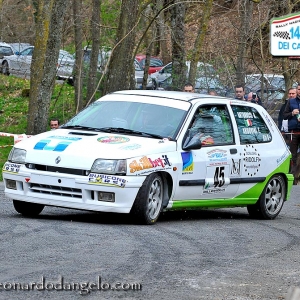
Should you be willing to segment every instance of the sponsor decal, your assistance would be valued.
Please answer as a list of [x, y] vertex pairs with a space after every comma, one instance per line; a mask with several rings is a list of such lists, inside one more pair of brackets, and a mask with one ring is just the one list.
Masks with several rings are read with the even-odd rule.
[[218, 165], [227, 164], [227, 151], [225, 150], [216, 149], [208, 152], [207, 152], [209, 163], [209, 165]]
[[245, 119], [244, 122], [245, 122], [245, 126], [250, 127], [248, 126], [252, 126], [252, 121], [249, 119]]
[[193, 174], [194, 168], [193, 156], [191, 152], [182, 152], [181, 154], [183, 166], [182, 170], [182, 174]]
[[263, 115], [266, 121], [270, 127], [273, 132], [274, 132], [274, 128], [273, 124], [270, 119], [268, 115], [264, 113], [263, 114]]
[[108, 175], [100, 174], [90, 173], [88, 178], [89, 182], [89, 184], [97, 184], [102, 185], [115, 186], [123, 188], [125, 187], [127, 181], [125, 179], [112, 175]]
[[257, 118], [254, 112], [237, 112], [237, 114], [238, 118], [243, 119], [255, 119]]
[[239, 176], [241, 175], [241, 159], [232, 159], [232, 163], [230, 175], [232, 176], [230, 177]]
[[245, 147], [244, 149], [243, 168], [245, 172], [248, 176], [252, 176], [256, 175], [259, 170], [261, 166], [260, 162], [261, 162], [260, 154], [258, 152], [256, 148], [252, 145], [246, 145], [246, 149]]
[[14, 173], [18, 173], [20, 169], [21, 164], [10, 163], [6, 162], [3, 167], [2, 170], [4, 172]]
[[247, 128], [242, 128], [243, 135], [244, 134], [248, 135], [253, 134], [259, 134], [260, 132], [260, 128], [258, 127], [253, 127], [249, 128], [251, 127], [245, 127]]
[[138, 160], [133, 160], [133, 161], [129, 163], [130, 173], [136, 173], [134, 172], [145, 171], [139, 174], [144, 174], [149, 173], [153, 171], [153, 169], [162, 169], [160, 170], [166, 169], [170, 169], [172, 164], [170, 162], [167, 156], [168, 155], [162, 155], [162, 156], [155, 159], [145, 156], [141, 158], [137, 161]]
[[77, 141], [82, 139], [80, 138], [73, 137], [55, 136], [50, 136], [49, 138], [43, 139], [36, 143], [36, 144], [34, 147], [35, 150], [41, 150], [54, 151], [61, 152], [65, 150], [69, 145]]
[[118, 149], [125, 150], [133, 150], [141, 148], [141, 145], [139, 144], [132, 144], [124, 146], [123, 146]]
[[130, 141], [130, 139], [125, 137], [119, 136], [103, 136], [105, 137], [101, 137], [96, 140], [101, 143], [112, 144], [116, 144], [125, 143]]
[[212, 188], [214, 189], [209, 189], [203, 190], [203, 194], [209, 194], [218, 193], [225, 192], [226, 189], [224, 188]]
[[277, 166], [282, 163], [285, 159], [287, 156], [288, 158], [289, 152], [290, 151], [286, 150], [283, 155], [276, 160], [277, 164]]

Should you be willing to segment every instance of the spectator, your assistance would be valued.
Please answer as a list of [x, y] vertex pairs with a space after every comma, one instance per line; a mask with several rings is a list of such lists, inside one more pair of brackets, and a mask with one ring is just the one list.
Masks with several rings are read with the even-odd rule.
[[215, 90], [211, 90], [207, 93], [210, 95], [217, 96], [217, 92]]
[[58, 129], [59, 125], [60, 124], [59, 119], [55, 118], [52, 118], [50, 121], [50, 126], [51, 130], [53, 130]]
[[189, 92], [194, 93], [194, 88], [192, 84], [188, 82], [184, 85], [183, 91], [185, 92]]
[[235, 88], [235, 99], [242, 100], [246, 101], [245, 100], [245, 93], [244, 86], [242, 85], [236, 85]]
[[283, 132], [287, 132], [288, 130], [288, 120], [284, 120], [283, 117], [283, 113], [286, 105], [289, 99], [291, 99], [295, 98], [297, 94], [296, 89], [297, 88], [289, 88], [288, 93], [288, 97], [282, 105], [279, 112], [278, 117], [278, 128]]
[[253, 92], [251, 92], [248, 94], [247, 101], [249, 101], [253, 103], [259, 104], [259, 105], [263, 106], [262, 102], [259, 96], [255, 93]]
[[298, 180], [297, 163], [297, 154], [300, 141], [300, 116], [299, 112], [300, 104], [300, 84], [298, 84], [296, 92], [297, 94], [295, 98], [292, 98], [288, 100], [283, 113], [283, 118], [288, 120], [288, 130], [291, 134], [290, 150], [292, 155], [292, 171], [291, 171], [294, 176], [294, 184], [297, 184]]

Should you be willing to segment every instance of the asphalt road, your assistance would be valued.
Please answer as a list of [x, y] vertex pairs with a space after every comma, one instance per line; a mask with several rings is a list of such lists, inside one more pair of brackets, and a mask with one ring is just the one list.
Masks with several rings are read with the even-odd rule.
[[[24, 218], [15, 212], [11, 201], [3, 196], [3, 183], [0, 183], [0, 230], [1, 234], [0, 253], [0, 299], [80, 299], [84, 297], [91, 299], [149, 299], [153, 300], [170, 299], [178, 300], [189, 299], [222, 300], [285, 299], [290, 287], [300, 287], [300, 257], [299, 253], [300, 235], [300, 186], [294, 186], [292, 193], [292, 198], [285, 204], [281, 213], [275, 220], [267, 221], [250, 219], [245, 208], [196, 211], [192, 212], [165, 212], [154, 226], [133, 225], [128, 215], [110, 214], [103, 214], [47, 207], [38, 218]], [[86, 296], [79, 293], [85, 293], [87, 281], [91, 290]]]

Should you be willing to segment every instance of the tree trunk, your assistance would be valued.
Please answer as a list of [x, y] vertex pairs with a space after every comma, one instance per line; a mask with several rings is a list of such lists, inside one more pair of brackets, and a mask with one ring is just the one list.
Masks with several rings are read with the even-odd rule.
[[[37, 52], [39, 55], [39, 43], [35, 43], [34, 55], [31, 68], [31, 88], [29, 110], [29, 119], [27, 132], [30, 134], [37, 134], [47, 130], [50, 103], [54, 85], [55, 83], [58, 58], [61, 41], [62, 31], [65, 11], [69, 2], [65, 0], [54, 0], [52, 6], [47, 9], [43, 10], [43, 13], [47, 12], [50, 17], [50, 25], [47, 30], [44, 31], [44, 39], [41, 44], [41, 53], [44, 49], [44, 42], [46, 42], [45, 56], [41, 57], [37, 57]], [[32, 83], [37, 85], [33, 88]]]
[[82, 0], [73, 0], [74, 27], [75, 52], [74, 78], [75, 101], [76, 113], [80, 111], [83, 107], [83, 97], [82, 93], [83, 83], [83, 51], [82, 47], [83, 40], [82, 27], [81, 16], [82, 4]]
[[123, 0], [121, 6], [121, 13], [117, 33], [117, 41], [116, 45], [111, 54], [108, 71], [106, 75], [106, 81], [104, 87], [104, 94], [120, 90], [134, 89], [135, 87], [134, 70], [132, 58], [132, 54], [134, 50], [136, 30], [134, 26], [136, 25], [138, 14], [140, 2], [139, 0]]
[[252, 20], [253, 8], [253, 2], [252, 2], [248, 0], [241, 0], [241, 4], [240, 6], [241, 10], [240, 21], [241, 19], [240, 25], [241, 31], [240, 29], [238, 40], [238, 52], [236, 74], [236, 78], [237, 84], [241, 84], [244, 85], [245, 83], [245, 65], [246, 55], [248, 47], [248, 41], [250, 29], [250, 25]]
[[[45, 0], [39, 2], [37, 16], [37, 26], [35, 43], [35, 47], [32, 58], [31, 70], [30, 89], [30, 98], [28, 111], [27, 134], [35, 134], [44, 131], [40, 129], [46, 127], [42, 125], [45, 121], [40, 122], [40, 115], [38, 110], [39, 104], [39, 98], [41, 86], [41, 80], [43, 79], [44, 75], [43, 69], [46, 55], [46, 50], [50, 27], [51, 13], [54, 0], [50, 1]], [[40, 128], [41, 124], [42, 128]]]
[[202, 49], [206, 34], [208, 27], [212, 9], [213, 0], [206, 0], [203, 9], [203, 14], [201, 20], [200, 25], [196, 39], [194, 45], [194, 49], [190, 65], [190, 69], [188, 79], [188, 81], [194, 85], [195, 85], [196, 76], [197, 70], [197, 64], [200, 59], [201, 49]]
[[171, 9], [171, 18], [172, 40], [172, 84], [172, 88], [175, 90], [182, 90], [184, 85], [186, 82], [186, 68], [185, 37], [184, 31], [185, 23], [185, 4], [179, 0], [175, 0], [174, 3], [175, 4]]
[[90, 25], [92, 41], [92, 47], [90, 61], [89, 73], [87, 87], [87, 96], [86, 94], [87, 103], [89, 103], [95, 100], [95, 96], [97, 85], [97, 72], [98, 60], [100, 44], [100, 14], [101, 0], [93, 0], [93, 9], [91, 23]]

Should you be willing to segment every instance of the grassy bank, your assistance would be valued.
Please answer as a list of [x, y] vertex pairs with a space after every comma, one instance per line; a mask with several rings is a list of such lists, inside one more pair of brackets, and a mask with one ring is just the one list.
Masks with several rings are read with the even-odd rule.
[[[29, 98], [28, 94], [30, 81], [12, 76], [5, 76], [0, 73], [0, 132], [15, 134], [21, 134], [26, 133], [27, 123], [27, 118]], [[52, 97], [50, 106], [49, 117], [58, 117], [62, 123], [68, 120], [72, 115], [73, 117], [75, 111], [74, 104], [74, 88], [65, 83], [63, 84], [56, 84]], [[6, 137], [0, 136], [0, 161], [1, 171], [3, 165], [5, 162], [14, 142], [14, 137]], [[2, 172], [0, 172], [0, 181], [2, 181]]]

